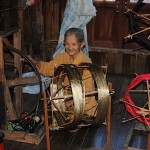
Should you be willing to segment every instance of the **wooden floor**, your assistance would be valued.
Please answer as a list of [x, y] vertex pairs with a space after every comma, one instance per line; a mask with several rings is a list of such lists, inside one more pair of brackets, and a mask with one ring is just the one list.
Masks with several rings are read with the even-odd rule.
[[[130, 115], [126, 112], [123, 104], [117, 101], [121, 98], [123, 98], [125, 89], [126, 89], [132, 78], [131, 76], [117, 75], [108, 75], [107, 77], [107, 81], [111, 82], [116, 93], [112, 95], [112, 104], [111, 123], [111, 127], [110, 146], [110, 150], [122, 150], [127, 138], [129, 132], [134, 126], [137, 121], [131, 121], [126, 123], [122, 123], [125, 117], [130, 117]], [[106, 125], [102, 124], [101, 127], [85, 127], [74, 133], [71, 133], [67, 131], [63, 130], [51, 131], [50, 134], [50, 138], [51, 150], [96, 150], [105, 149], [106, 126]], [[11, 141], [4, 140], [4, 142], [5, 150], [46, 150], [46, 141], [45, 136], [39, 145], [23, 143], [19, 142]], [[136, 138], [135, 143], [133, 140], [133, 146], [137, 148], [138, 149], [142, 148], [146, 148], [146, 143], [147, 137], [142, 137], [138, 135], [134, 138]]]

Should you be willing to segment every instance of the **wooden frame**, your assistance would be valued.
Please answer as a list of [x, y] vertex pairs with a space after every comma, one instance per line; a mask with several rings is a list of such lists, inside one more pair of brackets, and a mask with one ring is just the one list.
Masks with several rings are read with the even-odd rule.
[[147, 128], [143, 123], [137, 122], [139, 123], [136, 123], [134, 127], [130, 129], [130, 130], [127, 137], [125, 142], [123, 146], [123, 150], [134, 150], [132, 149], [137, 150], [143, 150], [145, 149], [141, 149], [133, 147], [132, 148], [132, 144], [134, 140], [134, 134], [139, 134], [140, 136], [140, 133], [144, 133], [147, 134], [148, 141], [147, 144], [147, 150], [149, 150], [150, 148], [150, 133]]
[[[108, 107], [106, 121], [106, 140], [105, 149], [108, 150], [110, 149], [110, 134], [111, 118], [111, 94], [113, 89], [112, 88], [112, 83], [109, 82], [108, 85], [109, 90], [110, 94], [108, 102]], [[46, 92], [43, 92], [44, 108], [44, 112], [45, 120], [44, 118], [45, 122], [46, 134], [47, 150], [50, 150], [51, 149], [50, 146], [51, 148], [50, 143], [50, 133], [48, 121], [48, 117], [47, 104]]]
[[[6, 78], [4, 70], [4, 61], [3, 54], [4, 56], [3, 47], [3, 43], [4, 41], [5, 45], [14, 47], [14, 48], [22, 50], [21, 49], [21, 30], [18, 29], [20, 28], [12, 28], [8, 31], [4, 32], [1, 34], [0, 35], [0, 80], [2, 84], [3, 89], [4, 87], [4, 100], [7, 110], [8, 113], [5, 113], [5, 118], [4, 125], [5, 129], [1, 129], [0, 131], [4, 133], [4, 139], [10, 140], [23, 142], [35, 144], [39, 144], [43, 138], [45, 134], [45, 127], [43, 126], [35, 133], [29, 133], [21, 131], [11, 131], [7, 130], [7, 121], [8, 115], [10, 119], [13, 120], [17, 119], [17, 113], [18, 115], [23, 111], [22, 104], [22, 90], [21, 85], [25, 84], [26, 83], [35, 83], [39, 80], [37, 78], [25, 79], [6, 80]], [[21, 57], [20, 55], [14, 53], [14, 66], [18, 68], [19, 74], [20, 75], [22, 74]], [[15, 89], [15, 98], [16, 96], [15, 103], [15, 108], [14, 108], [10, 93], [9, 88], [11, 86], [16, 86]], [[13, 45], [8, 41], [7, 36], [12, 35], [13, 33]], [[2, 101], [3, 99], [0, 99]]]
[[[4, 97], [5, 105], [6, 105], [9, 112], [9, 114], [11, 119], [15, 119], [17, 118], [16, 113], [13, 106], [10, 94], [9, 92], [9, 88], [8, 88], [6, 79], [4, 71], [4, 61], [3, 54], [4, 56], [3, 47], [3, 38], [5, 43], [5, 41], [7, 42], [4, 44], [8, 45], [7, 44], [11, 45], [8, 40], [6, 40], [6, 37], [12, 34], [16, 35], [14, 37], [15, 40], [14, 41], [18, 41], [15, 39], [19, 37], [20, 39], [19, 33], [20, 35], [20, 32], [18, 28], [12, 28], [12, 29], [6, 32], [3, 32], [0, 36], [0, 70], [1, 74], [0, 76], [0, 80], [2, 83], [4, 90]], [[20, 95], [18, 91], [19, 89], [15, 89], [18, 90], [16, 91], [18, 94], [16, 101], [17, 106], [20, 107], [22, 107], [18, 105], [20, 105], [18, 97], [19, 99]], [[17, 44], [18, 43], [16, 42], [15, 42], [16, 44], [14, 44], [16, 47], [20, 47]], [[17, 62], [17, 60], [15, 63], [16, 66]], [[18, 112], [19, 109], [16, 108]], [[20, 45], [19, 42], [18, 44]]]
[[4, 139], [8, 140], [21, 142], [33, 144], [37, 144], [38, 145], [42, 140], [45, 135], [45, 127], [43, 126], [35, 133], [29, 133], [21, 131], [14, 131], [4, 130], [0, 130], [0, 131], [4, 133], [5, 137], [4, 135]]

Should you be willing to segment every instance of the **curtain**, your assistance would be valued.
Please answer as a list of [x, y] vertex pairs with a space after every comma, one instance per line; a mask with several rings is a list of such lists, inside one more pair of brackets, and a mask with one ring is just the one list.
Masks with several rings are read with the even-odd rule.
[[53, 57], [55, 57], [64, 52], [65, 51], [63, 41], [64, 43], [64, 35], [67, 29], [68, 30], [70, 28], [75, 27], [83, 29], [84, 33], [85, 43], [85, 48], [83, 50], [84, 54], [88, 56], [89, 55], [88, 46], [87, 37], [87, 33], [86, 26], [89, 21], [95, 16], [96, 16], [96, 10], [94, 6], [93, 5], [93, 1], [91, 0], [68, 0], [66, 6], [64, 14], [64, 17], [61, 26], [59, 38], [55, 53], [54, 53]]

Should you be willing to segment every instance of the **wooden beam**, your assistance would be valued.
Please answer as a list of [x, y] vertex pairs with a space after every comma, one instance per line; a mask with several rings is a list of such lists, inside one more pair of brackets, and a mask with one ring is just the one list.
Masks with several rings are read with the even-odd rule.
[[[4, 72], [4, 66], [3, 61], [4, 63], [3, 58], [3, 41], [1, 36], [0, 38], [0, 68], [1, 72]], [[0, 81], [2, 81], [2, 74], [0, 74], [0, 78], [1, 76]]]
[[135, 136], [138, 135], [142, 137], [144, 134], [147, 134], [147, 139], [148, 137], [147, 144], [147, 150], [149, 150], [150, 146], [149, 148], [150, 144], [150, 140], [148, 128], [147, 126], [140, 122], [137, 122], [134, 127], [131, 127], [126, 139], [126, 140], [123, 146], [123, 150], [145, 150], [142, 148], [137, 147], [139, 148], [137, 148], [132, 146], [133, 143], [135, 139]]
[[148, 150], [150, 150], [150, 132], [149, 130], [148, 136], [147, 149]]
[[12, 101], [9, 89], [6, 83], [6, 78], [7, 77], [3, 76], [3, 83], [4, 91], [5, 103], [7, 107], [10, 119], [13, 120], [17, 119], [16, 111], [15, 111]]
[[4, 65], [3, 50], [3, 39], [4, 38], [0, 37], [0, 81], [1, 81], [4, 88], [4, 97], [5, 103], [9, 112], [9, 114], [11, 119], [15, 119], [17, 118], [16, 115], [13, 105], [11, 98], [11, 96], [7, 85], [6, 84], [6, 79], [4, 71]]
[[46, 136], [47, 150], [50, 150], [50, 133], [48, 121], [48, 107], [47, 109], [48, 104], [47, 106], [46, 92], [44, 90], [43, 94], [44, 106], [44, 116], [45, 126]]
[[39, 130], [35, 133], [30, 133], [22, 131], [14, 131], [4, 130], [0, 130], [0, 131], [4, 133], [5, 137], [4, 135], [4, 139], [8, 140], [15, 141], [23, 142], [33, 144], [39, 144], [45, 135], [45, 129], [44, 125], [42, 125]]
[[15, 33], [19, 31], [19, 28], [17, 27], [13, 27], [8, 30], [1, 32], [0, 35], [2, 38], [6, 37]]
[[[22, 105], [22, 88], [21, 86], [17, 86], [16, 88], [15, 86], [15, 94], [16, 100], [15, 98], [16, 107], [16, 111], [19, 116], [22, 111], [23, 110]], [[14, 54], [14, 63], [15, 69], [16, 67], [19, 74], [20, 77], [22, 74], [22, 62], [19, 60], [21, 60], [21, 56], [15, 53]], [[21, 50], [21, 30], [18, 31], [20, 32], [15, 33], [14, 36], [14, 48]]]
[[3, 42], [8, 46], [12, 46], [12, 45], [8, 39], [7, 38], [3, 38]]
[[[111, 118], [111, 94], [109, 97], [108, 106], [108, 108], [106, 122], [107, 123], [106, 130], [106, 148], [104, 149], [109, 150], [110, 148], [110, 132]], [[109, 82], [108, 85], [110, 94], [111, 93], [112, 91], [112, 83]]]
[[35, 77], [21, 78], [20, 78], [13, 80], [7, 80], [7, 86], [9, 87], [14, 86], [18, 86], [30, 84], [35, 83], [39, 83], [39, 79], [36, 75]]
[[143, 49], [139, 50], [129, 49], [122, 49], [108, 48], [94, 47], [89, 47], [89, 51], [92, 52], [104, 52], [121, 54], [125, 54], [138, 55], [150, 55], [150, 51]]

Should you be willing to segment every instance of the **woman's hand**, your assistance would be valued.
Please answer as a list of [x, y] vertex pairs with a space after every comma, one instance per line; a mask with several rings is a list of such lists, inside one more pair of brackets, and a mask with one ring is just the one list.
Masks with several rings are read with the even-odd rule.
[[40, 61], [37, 61], [33, 59], [29, 54], [28, 57], [33, 64], [39, 68], [40, 68], [41, 64]]

